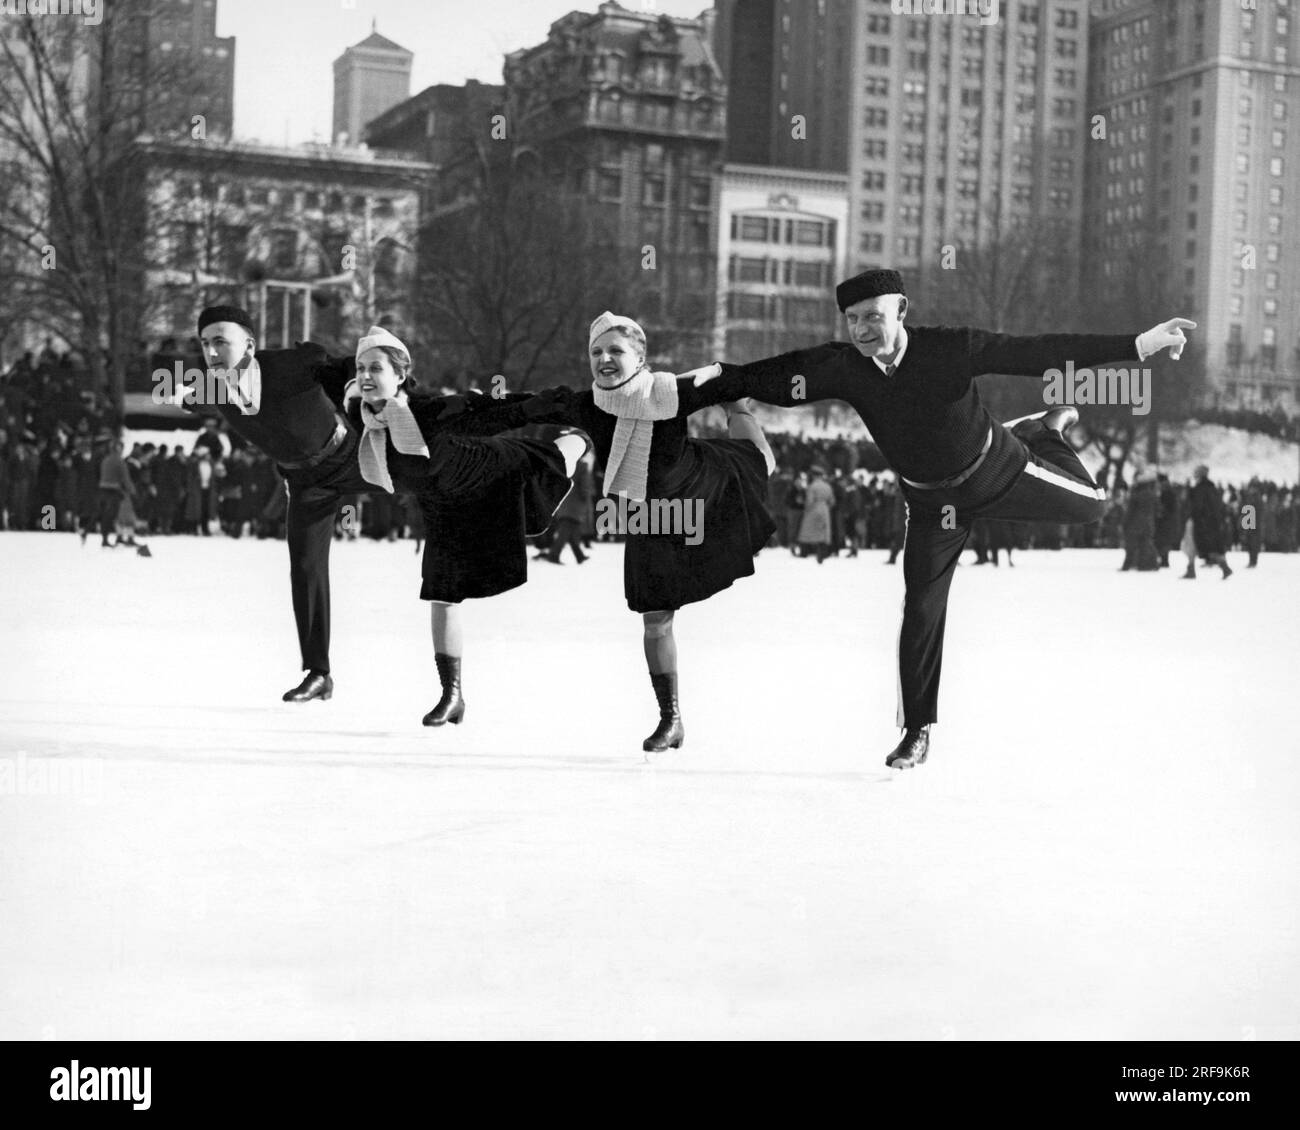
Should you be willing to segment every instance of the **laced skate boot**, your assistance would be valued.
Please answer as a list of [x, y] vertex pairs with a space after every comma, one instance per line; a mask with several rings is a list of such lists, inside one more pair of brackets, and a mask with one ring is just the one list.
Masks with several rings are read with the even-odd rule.
[[447, 723], [458, 724], [462, 721], [466, 705], [461, 693], [461, 657], [436, 652], [435, 661], [442, 689], [442, 696], [435, 708], [425, 715], [422, 720], [423, 725], [431, 727], [441, 726]]
[[282, 696], [282, 700], [286, 702], [304, 702], [316, 699], [327, 700], [332, 697], [333, 683], [329, 674], [313, 670], [309, 672], [299, 685]]
[[677, 697], [677, 674], [673, 673], [651, 674], [651, 680], [660, 710], [660, 721], [654, 732], [643, 743], [643, 750], [647, 752], [659, 752], [669, 749], [681, 748], [685, 735]]
[[907, 728], [899, 744], [886, 759], [886, 767], [898, 769], [908, 769], [924, 763], [927, 759], [929, 746], [929, 725], [916, 728]]

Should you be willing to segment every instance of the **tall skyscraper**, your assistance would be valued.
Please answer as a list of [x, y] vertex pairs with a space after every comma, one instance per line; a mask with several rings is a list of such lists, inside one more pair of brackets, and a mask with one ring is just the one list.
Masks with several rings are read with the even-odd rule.
[[216, 36], [217, 0], [162, 0], [149, 8], [149, 32], [153, 53], [153, 70], [159, 80], [145, 85], [145, 107], [150, 132], [166, 134], [177, 132], [189, 137], [195, 115], [202, 115], [207, 137], [228, 138], [233, 130], [235, 38]]
[[413, 53], [373, 30], [364, 41], [346, 49], [334, 63], [333, 139], [338, 140], [344, 133], [351, 144], [359, 144], [366, 125], [392, 107], [406, 100], [410, 93], [410, 77]]
[[1195, 336], [1205, 344], [1208, 394], [1227, 407], [1296, 408], [1300, 367], [1300, 101], [1300, 1], [1264, 0], [1250, 5], [1199, 0], [1094, 0], [1088, 112], [1106, 122], [1106, 141], [1089, 149], [1085, 248], [1091, 287], [1104, 290], [1139, 273], [1176, 311], [1200, 322]]
[[918, 284], [938, 278], [944, 249], [987, 246], [1036, 226], [1051, 225], [1057, 256], [1077, 255], [1087, 123], [1085, 116], [1088, 11], [1085, 0], [1001, 0], [994, 20], [985, 21], [974, 3], [946, 14], [922, 14], [922, 5], [897, 15], [890, 0], [862, 0], [853, 7], [852, 57], [853, 67], [849, 168], [851, 268], [885, 263], [905, 269]]
[[712, 42], [730, 92], [726, 157], [728, 162], [842, 173], [848, 168], [852, 9], [856, 0], [717, 0]]

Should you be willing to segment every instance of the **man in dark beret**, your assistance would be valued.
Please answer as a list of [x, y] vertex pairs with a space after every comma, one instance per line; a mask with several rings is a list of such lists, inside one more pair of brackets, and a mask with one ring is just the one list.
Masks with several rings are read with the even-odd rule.
[[743, 365], [715, 364], [692, 372], [697, 384], [714, 378], [729, 383], [724, 399], [751, 398], [788, 408], [826, 399], [844, 400], [856, 409], [899, 480], [909, 511], [904, 555], [905, 599], [899, 647], [899, 724], [904, 736], [885, 761], [892, 768], [911, 768], [927, 760], [930, 724], [935, 723], [948, 590], [975, 518], [1088, 524], [1103, 516], [1105, 497], [1062, 434], [1079, 416], [1071, 405], [1002, 425], [981, 404], [974, 377], [994, 373], [1045, 378], [1049, 371], [1147, 357], [1166, 347], [1176, 360], [1187, 342], [1183, 331], [1196, 323], [1176, 317], [1145, 332], [1110, 336], [1063, 334], [1018, 337], [969, 328], [903, 326], [909, 307], [902, 276], [893, 269], [868, 270], [838, 285], [835, 296], [850, 338]]
[[357, 436], [339, 410], [345, 384], [355, 374], [352, 359], [330, 359], [321, 346], [306, 342], [290, 349], [257, 350], [252, 320], [246, 311], [231, 305], [203, 309], [198, 322], [199, 337], [208, 367], [207, 395], [185, 405], [203, 415], [220, 414], [230, 430], [274, 459], [285, 479], [288, 494], [287, 531], [293, 604], [305, 677], [298, 686], [283, 694], [284, 701], [300, 702], [331, 697], [333, 688], [329, 662], [330, 618], [329, 553], [341, 497], [370, 490], [357, 467]]

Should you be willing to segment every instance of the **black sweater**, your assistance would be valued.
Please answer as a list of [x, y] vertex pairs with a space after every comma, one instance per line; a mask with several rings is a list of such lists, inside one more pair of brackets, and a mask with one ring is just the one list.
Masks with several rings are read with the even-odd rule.
[[788, 408], [824, 399], [842, 399], [858, 412], [890, 466], [905, 478], [925, 482], [939, 481], [966, 469], [979, 455], [993, 421], [981, 402], [973, 377], [994, 373], [1042, 377], [1046, 371], [1073, 361], [1076, 369], [1136, 357], [1136, 334], [1104, 336], [1064, 334], [1018, 337], [969, 328], [910, 326], [905, 355], [892, 377], [886, 377], [874, 361], [862, 355], [852, 343], [834, 342], [739, 366], [724, 363], [722, 375], [702, 387], [715, 387], [725, 401], [747, 397]]
[[329, 358], [321, 346], [305, 342], [292, 349], [258, 351], [255, 356], [261, 373], [261, 398], [258, 413], [246, 416], [230, 403], [185, 405], [189, 410], [204, 415], [215, 413], [224, 418], [230, 429], [278, 463], [301, 462], [319, 454], [335, 430], [343, 386], [354, 368], [353, 360]]

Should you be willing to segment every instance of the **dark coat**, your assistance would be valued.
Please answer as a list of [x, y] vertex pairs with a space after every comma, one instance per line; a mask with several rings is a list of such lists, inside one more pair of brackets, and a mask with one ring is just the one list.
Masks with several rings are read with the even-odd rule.
[[1224, 507], [1219, 489], [1207, 477], [1194, 485], [1190, 491], [1189, 506], [1197, 552], [1201, 556], [1225, 553], [1227, 548], [1223, 530]]

